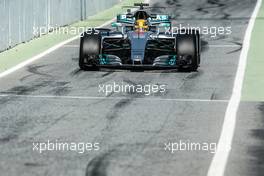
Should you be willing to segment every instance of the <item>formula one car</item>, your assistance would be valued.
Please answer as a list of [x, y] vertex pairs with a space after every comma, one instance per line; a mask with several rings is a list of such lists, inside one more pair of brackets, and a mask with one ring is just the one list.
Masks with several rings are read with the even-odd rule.
[[[190, 31], [171, 33], [171, 19], [169, 15], [149, 14], [147, 11], [149, 4], [141, 3], [137, 3], [133, 5], [140, 8], [132, 13], [130, 9], [128, 9], [126, 14], [118, 14], [116, 22], [112, 22], [112, 29], [101, 28], [88, 30], [81, 35], [79, 65], [82, 70], [92, 70], [104, 67], [123, 68], [129, 69], [138, 68], [149, 68], [153, 69], [162, 68], [176, 68], [188, 71], [196, 71], [200, 63], [200, 36], [198, 31]], [[162, 31], [159, 29], [161, 28], [166, 29]]]

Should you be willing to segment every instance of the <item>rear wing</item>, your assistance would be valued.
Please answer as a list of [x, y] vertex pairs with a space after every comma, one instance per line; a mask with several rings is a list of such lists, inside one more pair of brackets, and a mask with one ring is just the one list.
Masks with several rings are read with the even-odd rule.
[[135, 8], [136, 7], [140, 7], [141, 10], [145, 8], [143, 7], [148, 7], [150, 5], [147, 3], [134, 3]]
[[121, 6], [124, 8], [135, 8], [139, 7], [140, 10], [143, 10], [145, 6], [146, 7], [149, 7], [149, 4], [147, 3], [134, 3], [134, 6]]

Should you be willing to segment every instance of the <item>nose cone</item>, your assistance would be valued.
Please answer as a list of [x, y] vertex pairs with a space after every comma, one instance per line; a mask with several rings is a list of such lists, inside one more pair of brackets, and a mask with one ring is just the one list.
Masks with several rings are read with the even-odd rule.
[[145, 55], [145, 51], [147, 40], [148, 42], [149, 33], [147, 32], [137, 33], [139, 32], [131, 32], [128, 34], [131, 42], [131, 57], [132, 63], [142, 64], [144, 60]]

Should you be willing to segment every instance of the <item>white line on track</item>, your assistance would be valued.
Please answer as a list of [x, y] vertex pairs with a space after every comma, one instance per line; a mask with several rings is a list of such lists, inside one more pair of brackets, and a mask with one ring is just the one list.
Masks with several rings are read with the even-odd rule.
[[242, 47], [239, 45], [222, 45], [212, 44], [207, 46], [210, 46], [208, 47], [217, 48], [233, 48]]
[[237, 112], [238, 110], [241, 98], [241, 94], [244, 76], [246, 67], [247, 59], [250, 43], [251, 36], [257, 15], [262, 3], [262, 0], [258, 0], [255, 8], [250, 19], [245, 35], [243, 43], [243, 47], [240, 56], [239, 62], [235, 79], [234, 84], [233, 91], [229, 102], [226, 111], [223, 124], [221, 134], [218, 143], [218, 149], [213, 158], [208, 171], [207, 176], [224, 176], [227, 162], [230, 153], [235, 129]]
[[[91, 96], [63, 96], [45, 95], [25, 95], [7, 94], [0, 94], [0, 97], [10, 97], [25, 98], [29, 98], [42, 99], [40, 98], [47, 99], [62, 99], [79, 100], [117, 100], [128, 99], [131, 97], [109, 97]], [[201, 99], [188, 99], [174, 98], [176, 99], [170, 98], [145, 98], [147, 97], [141, 98], [134, 98], [133, 96], [133, 99], [148, 101], [167, 101], [186, 102], [209, 102], [224, 103], [228, 103], [228, 100], [219, 100]]]
[[81, 46], [77, 45], [65, 45], [61, 47], [74, 48], [79, 48]]

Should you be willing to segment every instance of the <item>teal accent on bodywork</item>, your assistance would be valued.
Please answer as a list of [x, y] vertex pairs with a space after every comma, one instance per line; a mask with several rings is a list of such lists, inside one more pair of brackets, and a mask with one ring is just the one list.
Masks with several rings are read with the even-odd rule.
[[157, 15], [157, 17], [156, 18], [152, 18], [150, 22], [157, 23], [170, 23], [170, 16], [166, 15]]
[[161, 27], [171, 27], [171, 24], [169, 23], [162, 23], [158, 25]]
[[127, 18], [125, 14], [119, 14], [118, 16], [117, 14], [117, 19], [122, 20], [126, 20]]
[[153, 25], [157, 24], [161, 27], [171, 27], [171, 22], [169, 21], [153, 20], [150, 20], [150, 24]]
[[109, 64], [109, 59], [107, 55], [103, 54], [101, 55], [99, 55], [99, 59], [100, 65], [104, 65]]
[[112, 27], [121, 27], [123, 25], [121, 23], [113, 22], [111, 24]]
[[177, 56], [175, 55], [171, 55], [173, 56], [169, 56], [168, 61], [168, 65], [172, 65], [170, 66], [175, 65], [176, 65]]
[[127, 16], [123, 14], [119, 14], [118, 16], [117, 14], [117, 22], [124, 23], [134, 23], [135, 19], [133, 17], [133, 19], [125, 17]]
[[133, 24], [135, 22], [132, 20], [122, 20], [119, 22], [125, 23], [129, 23]]
[[169, 16], [167, 15], [157, 15], [156, 19], [162, 21], [168, 21], [169, 20]]

